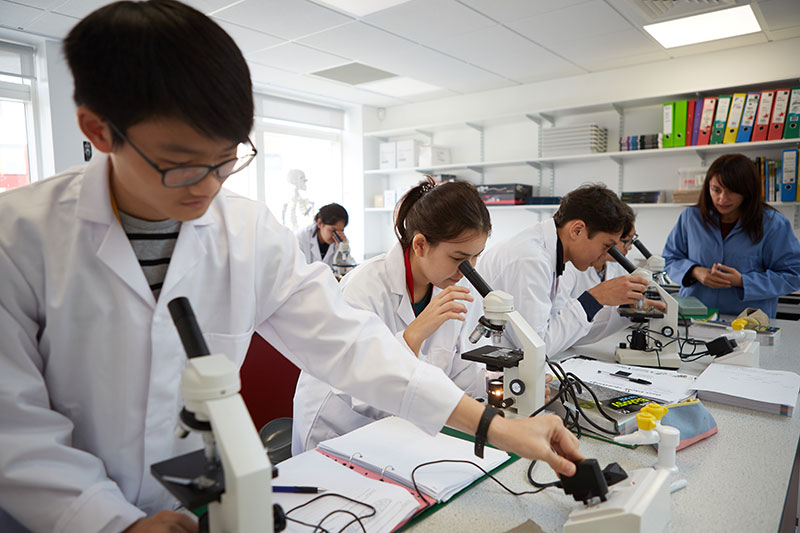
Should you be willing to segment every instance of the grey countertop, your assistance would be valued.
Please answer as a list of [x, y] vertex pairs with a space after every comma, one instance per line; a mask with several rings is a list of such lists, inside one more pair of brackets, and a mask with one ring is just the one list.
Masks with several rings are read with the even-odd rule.
[[[672, 494], [672, 520], [670, 531], [732, 532], [778, 531], [800, 433], [800, 416], [796, 409], [792, 418], [708, 402], [704, 403], [717, 421], [719, 433], [678, 452], [677, 463], [680, 470], [675, 479], [686, 478], [689, 486]], [[570, 512], [582, 505], [558, 489], [548, 489], [536, 495], [512, 496], [490, 480], [486, 480], [409, 529], [413, 533], [455, 531], [506, 532], [531, 519], [546, 532], [560, 531]], [[585, 437], [581, 441], [581, 451], [588, 457], [596, 457], [602, 466], [617, 461], [626, 471], [651, 466], [656, 462], [656, 451], [650, 446], [641, 446], [633, 450]], [[777, 320], [772, 322], [783, 328], [777, 346], [761, 347], [760, 367], [768, 369], [800, 371], [800, 322]], [[525, 478], [529, 460], [521, 459], [500, 472], [497, 477], [512, 489], [518, 491], [533, 489]], [[613, 361], [613, 350], [619, 338], [614, 337], [575, 352]], [[555, 474], [546, 464], [540, 463], [534, 468], [534, 479], [543, 482], [555, 480]], [[681, 371], [697, 375], [706, 366], [700, 362], [681, 366]]]

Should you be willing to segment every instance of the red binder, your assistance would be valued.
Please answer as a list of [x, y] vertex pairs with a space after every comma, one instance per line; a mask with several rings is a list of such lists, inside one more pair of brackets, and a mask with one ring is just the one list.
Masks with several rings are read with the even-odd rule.
[[775, 101], [772, 112], [771, 121], [769, 126], [769, 130], [767, 138], [769, 140], [775, 140], [782, 139], [784, 126], [785, 125], [790, 93], [790, 89], [777, 89], [775, 92]]
[[692, 137], [693, 123], [695, 112], [695, 100], [688, 100], [687, 105], [686, 130], [686, 134], [685, 138], [686, 142], [686, 146], [690, 146]]
[[772, 109], [774, 102], [775, 90], [766, 90], [762, 91], [751, 141], [762, 141], [767, 140]]
[[713, 128], [714, 122], [714, 117], [717, 101], [717, 97], [706, 97], [703, 101], [703, 106], [698, 133], [697, 145], [708, 145]]

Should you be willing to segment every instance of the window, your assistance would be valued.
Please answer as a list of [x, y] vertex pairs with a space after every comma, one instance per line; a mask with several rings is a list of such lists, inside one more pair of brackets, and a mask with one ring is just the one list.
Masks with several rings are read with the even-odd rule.
[[[344, 124], [344, 114], [342, 110], [309, 103], [262, 95], [256, 95], [256, 120], [253, 140], [259, 152], [258, 160], [239, 175], [235, 175], [226, 181], [226, 187], [242, 195], [265, 202], [277, 219], [295, 231], [311, 223], [317, 210], [324, 205], [333, 202], [342, 203], [342, 148], [341, 137]], [[289, 174], [294, 170], [302, 171], [305, 180], [296, 179], [297, 173]]]
[[33, 48], [0, 42], [0, 192], [29, 183], [37, 178], [32, 107], [33, 93]]

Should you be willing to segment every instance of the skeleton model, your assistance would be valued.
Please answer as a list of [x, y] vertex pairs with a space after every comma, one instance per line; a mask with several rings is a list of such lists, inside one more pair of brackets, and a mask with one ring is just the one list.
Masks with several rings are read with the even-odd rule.
[[287, 182], [294, 186], [294, 192], [292, 198], [283, 206], [282, 215], [282, 223], [295, 231], [310, 224], [310, 220], [309, 215], [313, 212], [314, 204], [300, 191], [305, 191], [307, 180], [303, 171], [296, 169], [290, 169], [287, 174]]

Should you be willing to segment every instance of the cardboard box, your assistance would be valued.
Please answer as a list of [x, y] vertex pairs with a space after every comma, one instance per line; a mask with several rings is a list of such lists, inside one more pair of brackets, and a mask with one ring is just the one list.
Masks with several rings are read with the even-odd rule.
[[380, 169], [393, 169], [397, 167], [396, 154], [397, 149], [396, 142], [386, 142], [384, 143], [380, 143], [379, 152], [379, 157], [380, 161], [379, 166]]
[[520, 184], [510, 183], [512, 184], [493, 184], [479, 185], [476, 187], [485, 204], [491, 205], [524, 204], [528, 197], [532, 195], [533, 189], [532, 185]]
[[448, 147], [432, 145], [421, 145], [419, 149], [419, 166], [423, 167], [443, 165], [447, 165], [451, 163], [451, 155], [450, 148]]
[[419, 151], [420, 143], [415, 140], [404, 140], [396, 142], [396, 168], [404, 168], [417, 167], [419, 159]]

